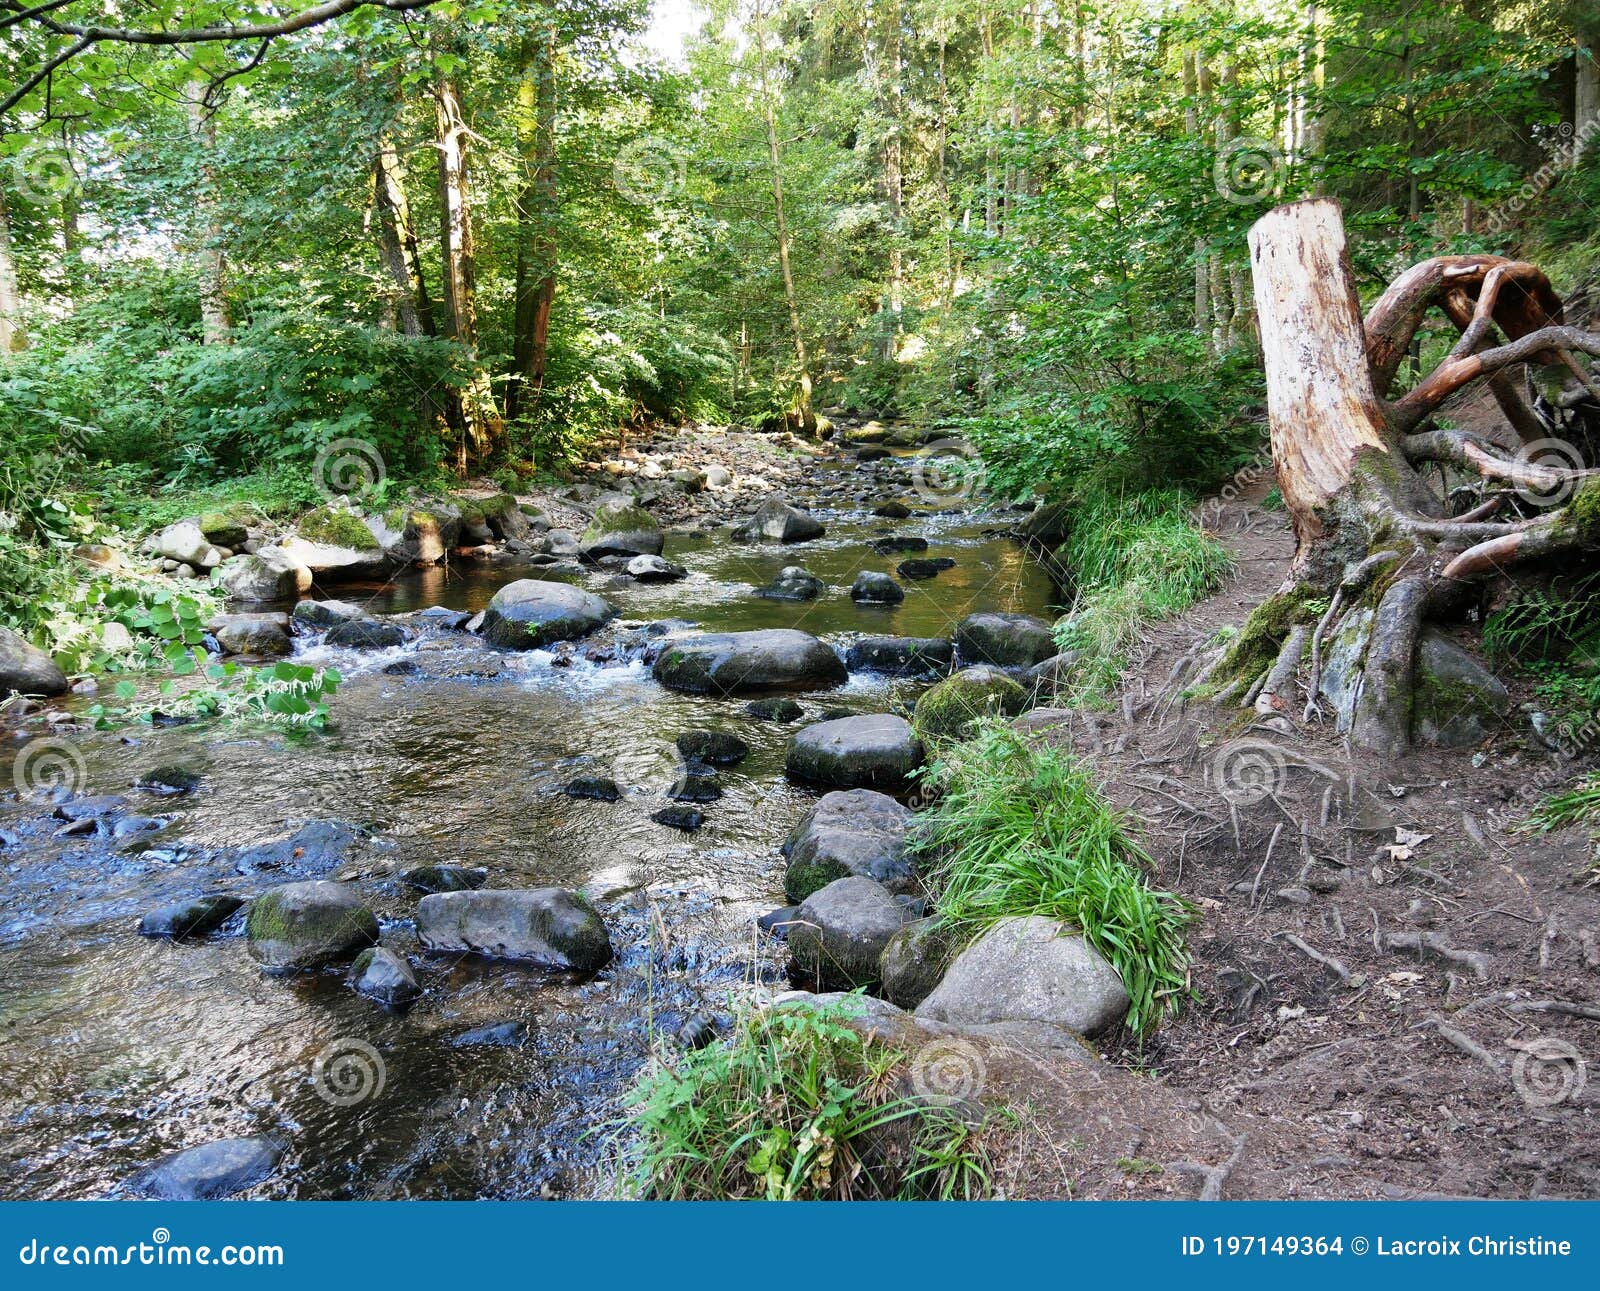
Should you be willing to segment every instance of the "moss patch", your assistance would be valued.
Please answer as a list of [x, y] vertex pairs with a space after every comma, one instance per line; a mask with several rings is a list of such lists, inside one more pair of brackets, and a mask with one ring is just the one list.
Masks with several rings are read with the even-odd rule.
[[1252, 680], [1274, 663], [1284, 640], [1293, 626], [1302, 623], [1314, 623], [1319, 616], [1314, 604], [1322, 594], [1309, 584], [1300, 584], [1290, 591], [1269, 597], [1248, 616], [1207, 689], [1211, 694], [1227, 683], [1240, 678]]
[[302, 517], [297, 528], [300, 536], [308, 542], [360, 551], [378, 550], [379, 543], [363, 521], [353, 514], [324, 507], [311, 511]]
[[969, 733], [977, 721], [984, 716], [1015, 716], [1027, 708], [1027, 694], [1023, 687], [997, 670], [989, 668], [972, 668], [957, 673], [934, 686], [919, 698], [913, 711], [913, 726], [919, 736], [926, 740], [959, 738]]
[[613, 504], [597, 508], [593, 521], [583, 533], [581, 542], [593, 542], [607, 534], [620, 533], [655, 532], [659, 530], [660, 524], [650, 513], [639, 507], [627, 504]]
[[208, 542], [235, 550], [247, 540], [247, 515], [241, 507], [203, 512], [197, 523]]
[[1585, 541], [1600, 541], [1600, 480], [1591, 479], [1585, 482], [1573, 497], [1567, 507], [1564, 524], [1574, 529]]

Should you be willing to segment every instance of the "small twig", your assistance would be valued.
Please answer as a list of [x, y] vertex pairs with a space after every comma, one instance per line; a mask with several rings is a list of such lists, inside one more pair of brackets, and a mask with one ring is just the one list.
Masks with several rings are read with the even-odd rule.
[[1548, 999], [1544, 1000], [1519, 1001], [1508, 1005], [1511, 1012], [1538, 1012], [1559, 1014], [1594, 1021], [1600, 1021], [1600, 1006], [1561, 1000]]
[[1284, 826], [1280, 821], [1275, 827], [1268, 844], [1265, 856], [1252, 884], [1250, 898], [1250, 909], [1255, 909], [1260, 883], [1266, 869], [1269, 864], [1276, 844]]
[[1478, 1060], [1494, 1073], [1499, 1074], [1503, 1072], [1504, 1065], [1502, 1060], [1461, 1031], [1451, 1026], [1436, 1014], [1430, 1014], [1424, 1021], [1424, 1025], [1431, 1025], [1443, 1039], [1464, 1053]]
[[1458, 950], [1447, 943], [1440, 934], [1431, 932], [1394, 932], [1383, 935], [1378, 949], [1390, 951], [1413, 951], [1420, 957], [1432, 956], [1470, 971], [1478, 981], [1487, 980], [1491, 961], [1488, 956], [1480, 952]]

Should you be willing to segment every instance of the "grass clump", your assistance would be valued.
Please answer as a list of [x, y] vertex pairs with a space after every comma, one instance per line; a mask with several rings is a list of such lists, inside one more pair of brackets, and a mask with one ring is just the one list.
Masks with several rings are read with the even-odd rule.
[[1080, 654], [1079, 700], [1103, 694], [1115, 682], [1125, 662], [1149, 623], [1174, 616], [1214, 590], [1235, 567], [1228, 551], [1194, 522], [1189, 501], [1180, 493], [1161, 490], [1125, 497], [1104, 497], [1089, 501], [1075, 511], [1070, 536], [1056, 551], [1055, 560], [1073, 577], [1077, 596], [1069, 613], [1056, 624], [1059, 647]]
[[1177, 1009], [1190, 991], [1190, 957], [1185, 940], [1194, 907], [1176, 895], [1151, 887], [1146, 877], [1152, 862], [1122, 815], [1106, 800], [1087, 766], [1063, 750], [1031, 747], [1017, 732], [991, 722], [970, 742], [948, 748], [933, 773], [943, 785], [944, 795], [930, 812], [919, 842], [924, 877], [943, 920], [977, 930], [1009, 916], [1042, 915], [1074, 926], [1117, 969], [1132, 1001], [1126, 1022], [1134, 1030], [1146, 1030]]
[[791, 1006], [743, 1012], [726, 1042], [656, 1064], [637, 1084], [629, 1101], [640, 1142], [629, 1178], [632, 1192], [656, 1200], [856, 1200], [979, 1199], [990, 1192], [988, 1164], [971, 1128], [955, 1109], [908, 1098], [901, 1091], [906, 1054], [849, 1026], [851, 1004], [828, 1007]]

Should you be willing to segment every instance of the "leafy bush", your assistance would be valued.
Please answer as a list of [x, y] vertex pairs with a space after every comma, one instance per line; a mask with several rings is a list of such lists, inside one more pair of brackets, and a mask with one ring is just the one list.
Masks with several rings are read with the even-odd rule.
[[932, 774], [945, 793], [925, 818], [919, 841], [925, 881], [935, 896], [940, 919], [960, 928], [978, 930], [1011, 915], [1041, 915], [1071, 924], [1117, 969], [1132, 1001], [1126, 1022], [1134, 1030], [1148, 1029], [1177, 1008], [1190, 991], [1186, 931], [1194, 911], [1181, 897], [1150, 887], [1146, 874], [1152, 862], [1123, 817], [1104, 797], [1089, 768], [1065, 751], [1032, 747], [1010, 728], [990, 723], [972, 742], [946, 747]]
[[629, 1102], [640, 1142], [630, 1181], [637, 1194], [659, 1200], [728, 1199], [803, 1200], [900, 1199], [975, 1199], [988, 1193], [987, 1163], [971, 1129], [954, 1110], [895, 1093], [905, 1054], [846, 1025], [850, 1004], [832, 1008], [788, 1007], [743, 1011], [728, 1041], [654, 1065], [632, 1092]]

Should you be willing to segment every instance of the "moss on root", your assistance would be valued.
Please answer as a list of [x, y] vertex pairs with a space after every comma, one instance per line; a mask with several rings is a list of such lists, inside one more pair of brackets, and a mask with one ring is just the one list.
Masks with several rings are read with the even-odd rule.
[[1585, 482], [1573, 496], [1567, 507], [1563, 523], [1576, 531], [1587, 542], [1600, 542], [1600, 480], [1591, 479]]
[[1310, 584], [1300, 584], [1289, 591], [1276, 594], [1261, 603], [1246, 619], [1223, 660], [1205, 688], [1205, 693], [1214, 694], [1231, 682], [1238, 680], [1252, 681], [1274, 663], [1285, 639], [1296, 624], [1315, 622], [1319, 614], [1315, 604], [1324, 593]]

